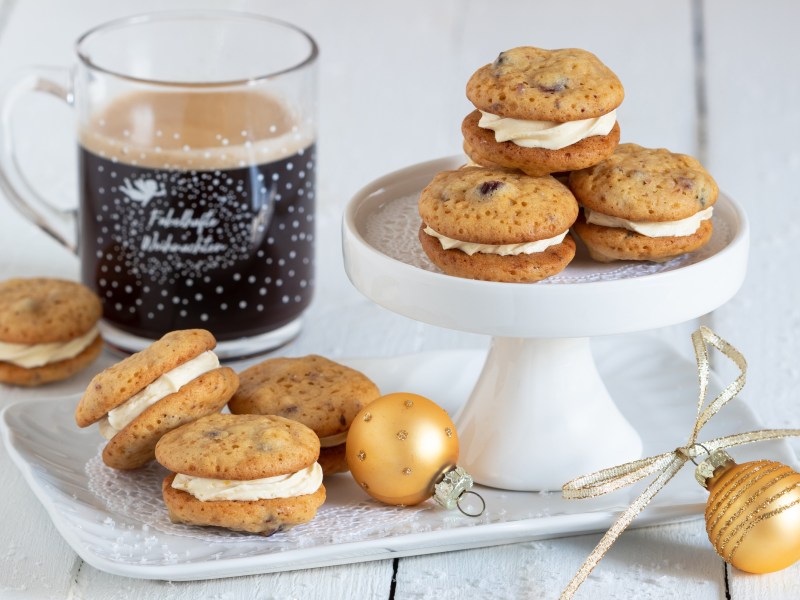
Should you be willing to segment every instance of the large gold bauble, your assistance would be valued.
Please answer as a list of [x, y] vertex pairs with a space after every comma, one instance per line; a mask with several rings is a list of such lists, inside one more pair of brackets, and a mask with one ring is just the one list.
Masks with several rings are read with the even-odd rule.
[[457, 464], [459, 445], [455, 427], [445, 410], [425, 397], [409, 393], [395, 393], [378, 398], [359, 412], [352, 422], [346, 441], [346, 457], [349, 468], [356, 481], [369, 495], [378, 500], [392, 505], [414, 505], [424, 501], [434, 495], [434, 485]]
[[712, 545], [723, 559], [739, 569], [753, 573], [764, 573], [777, 571], [791, 565], [800, 558], [800, 475], [789, 467], [777, 462], [764, 460], [738, 464], [731, 461], [716, 471], [706, 484], [710, 492], [705, 511], [706, 528]]

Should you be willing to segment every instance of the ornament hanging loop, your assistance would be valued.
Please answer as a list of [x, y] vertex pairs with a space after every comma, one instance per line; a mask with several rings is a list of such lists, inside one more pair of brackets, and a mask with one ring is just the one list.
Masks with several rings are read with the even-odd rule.
[[[466, 516], [476, 518], [480, 516], [484, 513], [486, 508], [486, 504], [484, 498], [479, 494], [471, 490], [468, 490], [461, 493], [456, 502], [456, 506], [459, 511]], [[479, 511], [475, 512], [471, 512], [464, 509], [461, 504], [463, 498], [468, 495], [473, 495], [477, 497], [480, 502], [481, 507]]]
[[[702, 448], [705, 452], [707, 456], [711, 456], [711, 452], [707, 447], [700, 443], [695, 443], [695, 446]], [[689, 456], [689, 458], [693, 464], [697, 467], [699, 464], [695, 459], [693, 456]]]
[[[470, 517], [477, 517], [483, 514], [485, 510], [485, 501], [481, 495], [471, 490], [473, 483], [472, 477], [461, 467], [455, 466], [447, 472], [435, 486], [434, 499], [440, 506], [449, 510], [456, 508], [463, 514]], [[467, 494], [475, 495], [480, 500], [481, 508], [477, 513], [465, 510], [461, 505], [462, 500]]]

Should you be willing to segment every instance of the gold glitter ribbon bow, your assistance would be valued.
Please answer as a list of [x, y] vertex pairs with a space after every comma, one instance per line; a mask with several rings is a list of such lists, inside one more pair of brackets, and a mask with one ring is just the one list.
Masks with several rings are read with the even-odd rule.
[[[699, 398], [695, 424], [687, 444], [672, 451], [609, 468], [571, 480], [562, 487], [562, 496], [568, 499], [579, 499], [595, 497], [626, 487], [654, 473], [659, 474], [616, 520], [591, 553], [560, 596], [561, 600], [569, 600], [621, 534], [634, 519], [687, 462], [702, 454], [711, 453], [717, 450], [754, 442], [800, 435], [800, 429], [761, 430], [722, 437], [698, 444], [697, 438], [700, 431], [716, 413], [744, 387], [747, 367], [744, 356], [736, 349], [707, 327], [702, 327], [691, 334], [697, 361], [699, 380]], [[740, 370], [739, 376], [704, 408], [710, 372], [707, 344], [713, 346], [731, 360]]]

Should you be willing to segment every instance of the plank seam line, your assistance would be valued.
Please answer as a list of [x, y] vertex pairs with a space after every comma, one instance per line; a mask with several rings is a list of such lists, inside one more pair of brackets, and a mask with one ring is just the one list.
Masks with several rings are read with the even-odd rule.
[[73, 568], [74, 573], [71, 578], [69, 590], [67, 596], [67, 600], [81, 600], [81, 596], [78, 590], [78, 581], [83, 565], [84, 567], [85, 561], [80, 556], [76, 556], [76, 562]]
[[704, 0], [692, 0], [692, 48], [695, 68], [694, 79], [695, 104], [697, 116], [696, 137], [698, 160], [703, 164], [707, 164], [708, 152], [708, 100], [706, 82], [706, 64], [705, 7]]
[[390, 585], [389, 596], [389, 600], [394, 600], [396, 591], [397, 580], [397, 576], [399, 564], [399, 558], [394, 558], [392, 565], [392, 576]]
[[[706, 82], [707, 63], [706, 58], [705, 11], [704, 0], [691, 0], [692, 50], [695, 70], [694, 75], [694, 92], [697, 123], [695, 132], [697, 153], [697, 159], [705, 166], [708, 161], [708, 96]], [[698, 324], [714, 328], [714, 311], [698, 318]], [[712, 369], [716, 366], [719, 360], [716, 354], [710, 358]]]
[[727, 563], [723, 561], [724, 583], [724, 588], [725, 596], [726, 600], [731, 600], [730, 588], [729, 583], [729, 568]]

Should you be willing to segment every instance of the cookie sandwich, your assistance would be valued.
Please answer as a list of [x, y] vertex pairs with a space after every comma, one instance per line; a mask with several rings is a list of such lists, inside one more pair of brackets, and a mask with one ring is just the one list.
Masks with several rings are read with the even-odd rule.
[[476, 108], [462, 123], [465, 151], [477, 164], [518, 169], [535, 176], [584, 168], [597, 163], [611, 154], [619, 142], [620, 130], [616, 118], [616, 110], [624, 98], [624, 90], [617, 76], [592, 53], [579, 49], [548, 50], [532, 47], [519, 47], [500, 53], [495, 61], [480, 68], [470, 77], [466, 88], [467, 96]]
[[162, 486], [163, 497], [172, 522], [197, 525], [222, 527], [234, 530], [269, 535], [312, 520], [326, 497], [321, 466], [316, 462], [319, 452], [319, 440], [313, 431], [298, 422], [276, 416], [217, 414], [204, 417], [168, 433], [156, 444], [157, 461], [174, 473], [166, 477]]
[[569, 229], [578, 216], [578, 204], [569, 189], [551, 176], [533, 177], [501, 169], [466, 167], [458, 170], [440, 172], [422, 192], [419, 201], [419, 213], [423, 221], [418, 235], [423, 249], [432, 262], [446, 274], [466, 278], [504, 282], [535, 282], [554, 275], [563, 270], [575, 256], [575, 243], [569, 234]]
[[229, 403], [230, 412], [237, 414], [254, 414], [277, 415], [298, 421], [313, 430], [319, 438], [321, 448], [319, 460], [325, 475], [348, 470], [345, 454], [346, 437], [353, 419], [362, 408], [380, 396], [379, 388], [367, 377], [358, 371], [317, 355], [295, 358], [273, 358], [254, 365], [239, 374], [240, 386]]
[[89, 365], [101, 352], [103, 344], [97, 325], [102, 313], [101, 303], [98, 297], [86, 287], [76, 282], [45, 278], [18, 279], [0, 281], [0, 382], [23, 386], [35, 386], [68, 378]]
[[603, 262], [619, 260], [642, 260], [662, 262], [699, 249], [711, 239], [713, 228], [711, 219], [718, 192], [717, 183], [697, 160], [687, 155], [673, 153], [665, 149], [651, 149], [632, 144], [621, 144], [612, 156], [595, 166], [570, 174], [570, 186], [583, 208], [583, 217], [574, 225], [574, 231], [586, 245], [593, 259]]
[[76, 408], [75, 419], [78, 426], [85, 427], [97, 423], [102, 436], [109, 440], [101, 455], [105, 464], [115, 469], [131, 469], [140, 467], [153, 459], [156, 443], [166, 432], [206, 415], [219, 412], [232, 396], [238, 385], [238, 377], [232, 369], [219, 366], [219, 360], [212, 350], [217, 344], [211, 332], [199, 329], [170, 332], [143, 350], [106, 369], [93, 378]]

